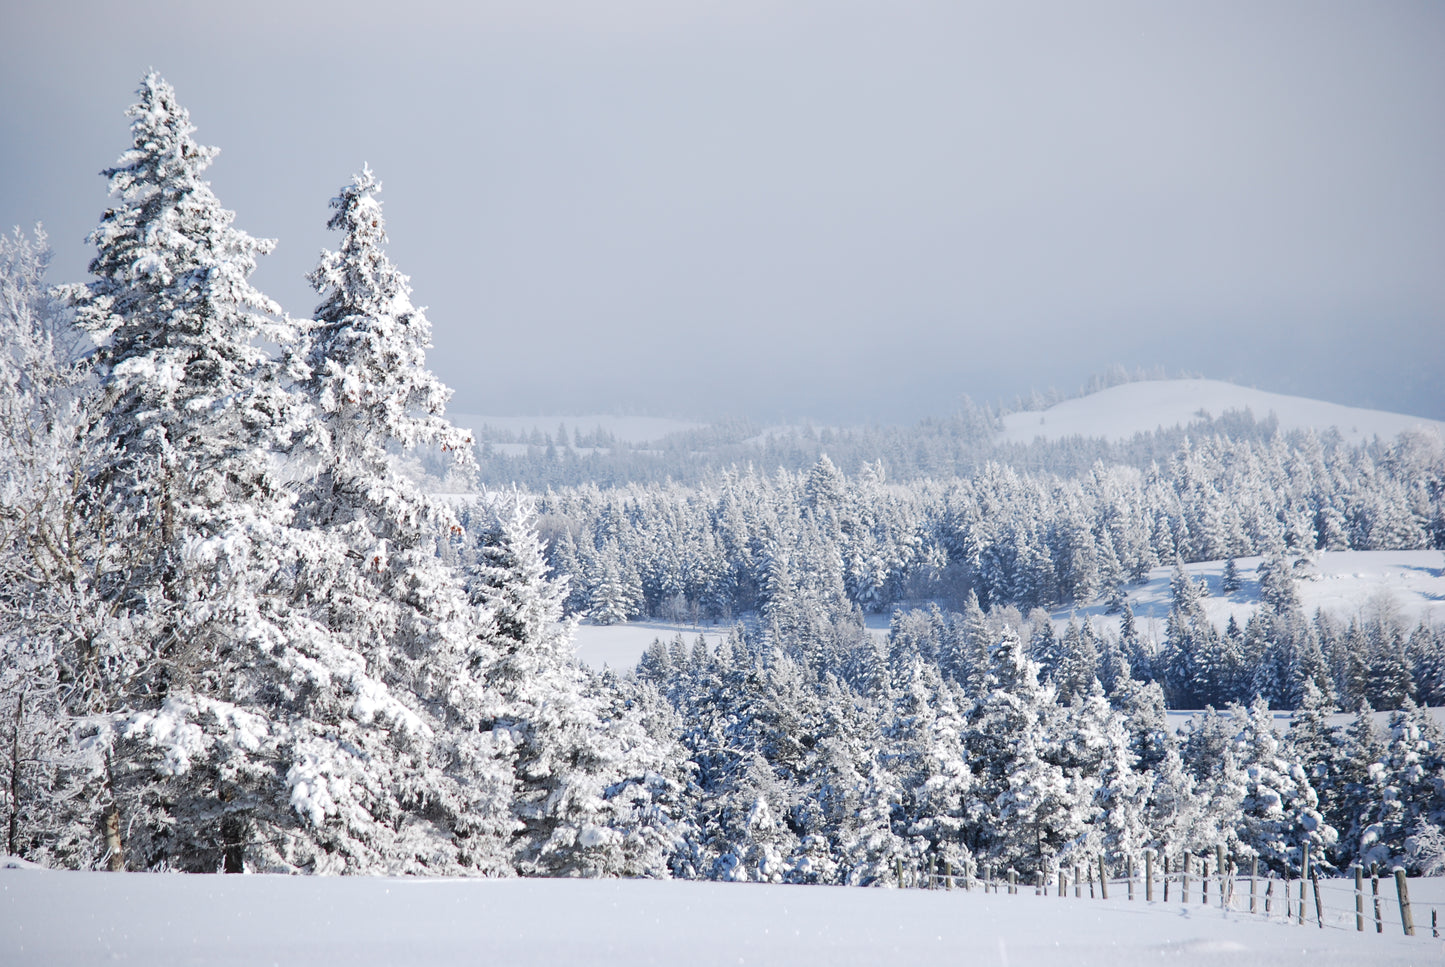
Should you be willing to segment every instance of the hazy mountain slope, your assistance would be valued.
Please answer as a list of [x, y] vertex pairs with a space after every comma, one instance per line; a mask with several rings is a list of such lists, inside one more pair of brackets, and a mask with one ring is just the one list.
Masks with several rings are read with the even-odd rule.
[[1205, 414], [1216, 418], [1228, 411], [1248, 409], [1261, 421], [1273, 412], [1283, 430], [1337, 427], [1347, 440], [1356, 441], [1375, 436], [1388, 438], [1415, 427], [1429, 427], [1445, 436], [1445, 423], [1414, 416], [1354, 407], [1264, 391], [1209, 379], [1144, 380], [1120, 385], [1087, 396], [1062, 402], [1045, 410], [1013, 413], [1005, 417], [1001, 441], [1027, 443], [1038, 437], [1054, 440], [1072, 436], [1096, 437], [1116, 441], [1128, 439], [1137, 433], [1189, 424]]

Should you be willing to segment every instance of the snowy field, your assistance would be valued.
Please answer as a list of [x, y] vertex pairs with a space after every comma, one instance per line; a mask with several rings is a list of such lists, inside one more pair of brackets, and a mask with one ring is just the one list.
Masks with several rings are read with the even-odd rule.
[[[1296, 583], [1304, 615], [1312, 616], [1318, 608], [1340, 621], [1382, 615], [1402, 623], [1407, 630], [1420, 622], [1445, 623], [1445, 552], [1438, 550], [1412, 551], [1346, 551], [1322, 553]], [[1222, 589], [1223, 561], [1187, 564], [1184, 569], [1195, 581], [1204, 581], [1210, 593], [1202, 602], [1210, 619], [1222, 630], [1232, 615], [1243, 626], [1260, 602], [1257, 572], [1261, 557], [1238, 558], [1235, 563], [1242, 587], [1227, 596]], [[1140, 632], [1156, 641], [1161, 641], [1172, 602], [1170, 583], [1173, 566], [1153, 568], [1146, 584], [1125, 587]], [[1062, 625], [1074, 616], [1080, 621], [1091, 616], [1096, 629], [1118, 632], [1119, 616], [1105, 614], [1107, 605], [1101, 602], [1088, 607], [1057, 611], [1053, 618]]]
[[1411, 881], [1418, 936], [1403, 937], [1388, 881], [1384, 934], [1354, 932], [1351, 893], [1343, 881], [1326, 883], [1326, 929], [1198, 905], [1135, 902], [964, 892], [648, 881], [470, 880], [79, 873], [0, 869], [0, 963], [10, 967], [63, 967], [106, 963], [155, 965], [477, 965], [788, 965], [893, 965], [960, 964], [1005, 967], [1088, 965], [1254, 965], [1313, 967], [1433, 963], [1445, 956], [1445, 945], [1430, 936], [1430, 905], [1445, 899], [1440, 880]]
[[725, 639], [732, 625], [728, 624], [693, 625], [689, 623], [645, 620], [607, 625], [583, 623], [577, 627], [574, 638], [577, 657], [581, 662], [598, 672], [605, 666], [619, 672], [631, 670], [655, 640], [669, 645], [677, 634], [681, 634], [690, 649], [700, 634], [713, 649]]
[[1390, 438], [1415, 427], [1429, 428], [1445, 437], [1445, 422], [1262, 391], [1215, 380], [1181, 379], [1129, 383], [1061, 403], [1042, 411], [1023, 412], [1005, 415], [1002, 442], [1029, 443], [1037, 437], [1053, 440], [1074, 436], [1103, 438], [1115, 441], [1126, 440], [1138, 433], [1190, 424], [1199, 418], [1201, 411], [1216, 419], [1228, 411], [1249, 409], [1259, 421], [1274, 413], [1282, 430], [1337, 427], [1345, 440], [1360, 441], [1375, 436]]

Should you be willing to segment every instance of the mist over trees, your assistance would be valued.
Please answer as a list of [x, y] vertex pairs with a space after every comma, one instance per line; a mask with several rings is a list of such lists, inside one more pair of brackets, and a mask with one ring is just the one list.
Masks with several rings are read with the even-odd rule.
[[[1297, 868], [1303, 846], [1332, 865], [1388, 863], [1431, 874], [1445, 867], [1445, 738], [1422, 704], [1445, 698], [1445, 643], [1436, 627], [1405, 628], [1384, 613], [1346, 624], [1302, 613], [1296, 580], [1319, 550], [1445, 547], [1445, 461], [1438, 442], [1410, 436], [1359, 446], [1234, 418], [1112, 447], [1078, 442], [1005, 451], [989, 441], [995, 414], [975, 408], [920, 428], [778, 438], [774, 473], [716, 464], [745, 428], [724, 428], [606, 465], [564, 449], [520, 466], [580, 476], [607, 465], [619, 484], [476, 492], [475, 442], [444, 417], [450, 392], [426, 368], [431, 326], [388, 254], [377, 178], [365, 167], [330, 202], [335, 241], [309, 277], [320, 301], [308, 319], [291, 319], [249, 279], [273, 243], [243, 233], [202, 176], [217, 151], [198, 144], [173, 88], [152, 72], [131, 109], [131, 145], [106, 173], [113, 197], [94, 232], [90, 282], [49, 286], [43, 232], [0, 239], [0, 793], [6, 851], [47, 865], [82, 869], [660, 877], [886, 886], [898, 867], [1051, 871], [1081, 861], [1123, 869], [1149, 849], [1169, 856], [1221, 846], [1278, 871]], [[740, 619], [722, 644], [657, 642], [632, 674], [592, 673], [573, 658], [573, 621], [651, 615]], [[1184, 563], [1259, 555], [1259, 608], [1248, 622], [1215, 629]], [[1133, 625], [1127, 589], [1158, 565], [1175, 567], [1167, 635], [1151, 643]], [[1109, 599], [1123, 618], [1117, 636], [1077, 622], [1057, 631], [1044, 608]], [[1167, 706], [1214, 706], [1180, 736], [1167, 727]], [[893, 614], [886, 640], [865, 631], [863, 612]], [[1277, 734], [1270, 708], [1298, 709], [1288, 732]], [[1345, 729], [1329, 725], [1335, 707], [1359, 713]], [[1392, 710], [1380, 729], [1370, 706]]]

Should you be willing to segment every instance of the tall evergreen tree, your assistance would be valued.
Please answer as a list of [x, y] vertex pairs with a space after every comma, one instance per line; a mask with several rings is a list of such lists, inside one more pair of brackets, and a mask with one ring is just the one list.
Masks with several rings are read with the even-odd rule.
[[217, 153], [194, 142], [192, 125], [169, 84], [152, 72], [143, 79], [132, 117], [132, 146], [106, 174], [116, 199], [89, 240], [97, 246], [92, 282], [78, 299], [79, 320], [101, 344], [94, 357], [101, 386], [94, 432], [110, 449], [85, 482], [85, 514], [116, 522], [95, 583], [110, 620], [83, 644], [76, 701], [93, 711], [98, 789], [112, 864], [143, 867], [162, 862], [193, 869], [242, 868], [249, 843], [283, 838], [258, 834], [253, 824], [286, 826], [274, 805], [277, 765], [273, 724], [246, 710], [269, 685], [250, 672], [256, 656], [292, 634], [291, 619], [276, 594], [292, 499], [274, 470], [274, 456], [300, 429], [303, 413], [258, 340], [284, 341], [290, 333], [274, 319], [278, 308], [247, 281], [259, 258], [274, 245], [236, 229], [201, 174]]

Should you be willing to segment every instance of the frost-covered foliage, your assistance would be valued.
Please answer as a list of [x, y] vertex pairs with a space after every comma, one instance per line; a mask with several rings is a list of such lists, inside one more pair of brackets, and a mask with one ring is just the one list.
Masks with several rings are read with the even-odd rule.
[[86, 386], [88, 368], [78, 356], [82, 346], [61, 296], [45, 283], [49, 254], [43, 230], [0, 237], [0, 834], [10, 855], [27, 854], [50, 863], [65, 862], [90, 838], [84, 808], [74, 807], [73, 788], [62, 777], [62, 767], [75, 759], [68, 743], [67, 678], [73, 673], [61, 661], [91, 624], [97, 603], [87, 591], [88, 569], [95, 551], [94, 533], [74, 512], [76, 480], [83, 464], [79, 399]]
[[[1282, 872], [1297, 869], [1303, 845], [1329, 863], [1398, 863], [1424, 873], [1445, 869], [1445, 739], [1414, 702], [1445, 698], [1445, 650], [1438, 628], [1405, 629], [1384, 606], [1343, 625], [1301, 613], [1295, 569], [1317, 549], [1445, 543], [1445, 457], [1426, 439], [1355, 448], [1306, 436], [1187, 439], [1149, 471], [1101, 464], [1069, 478], [986, 463], [972, 479], [890, 484], [879, 460], [850, 477], [824, 455], [799, 472], [726, 471], [700, 486], [570, 490], [537, 500], [514, 490], [440, 499], [416, 478], [417, 465], [464, 492], [476, 473], [471, 440], [444, 416], [449, 392], [426, 368], [431, 328], [388, 255], [378, 181], [366, 168], [331, 201], [336, 243], [309, 277], [321, 299], [312, 319], [292, 321], [248, 280], [271, 244], [238, 230], [202, 175], [217, 153], [199, 144], [171, 86], [150, 73], [132, 110], [132, 145], [107, 173], [115, 197], [95, 233], [91, 283], [48, 289], [43, 233], [0, 239], [0, 817], [5, 850], [51, 865], [124, 869], [716, 878], [734, 881], [889, 885], [925, 874], [1125, 868], [1151, 849], [1166, 858], [1223, 848]], [[633, 676], [593, 675], [572, 658], [572, 617], [584, 610], [599, 623], [649, 615], [746, 617], [720, 646], [656, 643]], [[1218, 631], [1183, 561], [1263, 552], [1258, 613]], [[1137, 626], [1121, 586], [1162, 562], [1176, 562], [1166, 639], [1156, 649]], [[1058, 632], [1041, 604], [1112, 600], [1118, 635], [1075, 620]], [[1164, 725], [1165, 700], [1215, 705], [1179, 740]], [[909, 599], [935, 603], [894, 613], [885, 640], [861, 620]], [[1269, 706], [1301, 709], [1288, 738], [1275, 734]], [[1337, 703], [1363, 711], [1343, 732], [1327, 724]], [[1362, 701], [1400, 709], [1378, 733]]]
[[[332, 201], [340, 248], [325, 254], [311, 280], [323, 298], [314, 319], [295, 326], [248, 278], [271, 244], [238, 230], [201, 175], [217, 153], [199, 144], [172, 88], [154, 72], [143, 79], [131, 116], [132, 146], [107, 173], [115, 198], [94, 234], [93, 281], [58, 296], [43, 286], [44, 237], [6, 239], [0, 249], [2, 496], [0, 701], [6, 850], [59, 866], [237, 871], [655, 874], [665, 873], [678, 822], [670, 806], [686, 778], [673, 759], [670, 712], [644, 687], [598, 682], [575, 665], [560, 605], [525, 501], [481, 497], [468, 515], [427, 494], [406, 470], [415, 454], [446, 454], [464, 482], [472, 471], [470, 440], [443, 417], [448, 391], [425, 368], [430, 328], [385, 251], [377, 181], [365, 170]], [[82, 338], [98, 347], [80, 363]]]
[[[1264, 697], [1276, 708], [1296, 708], [1310, 682], [1348, 708], [1362, 699], [1393, 708], [1405, 697], [1445, 702], [1445, 663], [1439, 659], [1439, 628], [1399, 628], [1388, 614], [1340, 628], [1329, 617], [1304, 615], [1296, 585], [1306, 564], [1319, 549], [1445, 545], [1445, 449], [1430, 440], [1402, 437], [1384, 451], [1312, 438], [1264, 443], [1212, 438], [1181, 448], [1166, 465], [1145, 474], [1126, 467], [1100, 467], [1072, 480], [990, 464], [971, 478], [887, 485], [876, 463], [848, 478], [826, 456], [805, 473], [725, 471], [697, 486], [582, 487], [549, 493], [541, 504], [550, 561], [572, 580], [567, 607], [599, 624], [637, 616], [729, 618], [755, 614], [763, 625], [796, 637], [817, 614], [836, 621], [854, 608], [877, 613], [922, 600], [1018, 609], [1112, 601], [1111, 613], [1128, 612], [1126, 588], [1160, 564], [1174, 564], [1173, 607], [1156, 651], [1125, 614], [1124, 633], [1108, 639], [1086, 623], [1029, 643], [1029, 652], [1065, 701], [1085, 691], [1094, 676], [1111, 683], [1125, 663], [1133, 675], [1160, 682], [1174, 708], [1223, 707]], [[1189, 576], [1185, 562], [1262, 554], [1254, 618], [1218, 630], [1206, 614], [1207, 585]], [[950, 632], [918, 638], [924, 649], [949, 647]], [[1411, 526], [1376, 531], [1387, 516]], [[959, 655], [978, 672], [980, 658]]]
[[1289, 565], [1319, 550], [1445, 547], [1445, 448], [1425, 434], [1355, 446], [1312, 435], [1236, 440], [1223, 435], [1181, 444], [1147, 469], [1101, 462], [1076, 475], [1024, 471], [1003, 463], [988, 463], [964, 477], [943, 476], [885, 484], [881, 463], [863, 462], [849, 478], [824, 454], [810, 469], [772, 475], [725, 469], [692, 486], [631, 484], [603, 490], [591, 485], [560, 490], [546, 501], [545, 513], [566, 519], [574, 543], [558, 566], [577, 577], [579, 605], [608, 570], [595, 565], [606, 558], [637, 571], [646, 612], [655, 614], [678, 594], [707, 614], [765, 609], [771, 597], [768, 571], [777, 557], [815, 560], [836, 574], [841, 589], [865, 611], [881, 611], [909, 597], [978, 595], [982, 605], [1011, 604], [1019, 608], [1102, 599], [1155, 566], [1259, 554], [1283, 561], [1286, 570], [1266, 569], [1264, 599], [1279, 614], [1291, 610]]
[[840, 626], [789, 641], [739, 626], [721, 646], [656, 643], [637, 671], [677, 709], [685, 755], [697, 770], [686, 790], [673, 875], [767, 882], [892, 884], [901, 863], [906, 879], [931, 871], [1017, 870], [1028, 876], [1080, 868], [1138, 869], [1147, 850], [1178, 864], [1184, 853], [1211, 856], [1222, 846], [1236, 863], [1297, 874], [1306, 843], [1315, 861], [1341, 868], [1359, 860], [1434, 869], [1445, 792], [1441, 747], [1426, 716], [1408, 709], [1394, 719], [1393, 744], [1358, 727], [1342, 738], [1323, 718], [1330, 706], [1317, 688], [1291, 735], [1277, 734], [1267, 705], [1205, 712], [1178, 738], [1166, 727], [1159, 685], [1125, 677], [1107, 692], [1098, 681], [1063, 704], [1022, 646], [1018, 613], [999, 610], [974, 622], [975, 632], [991, 641], [981, 689], [951, 676], [937, 656], [921, 656], [912, 636], [934, 621], [925, 613], [897, 618], [887, 647]]

